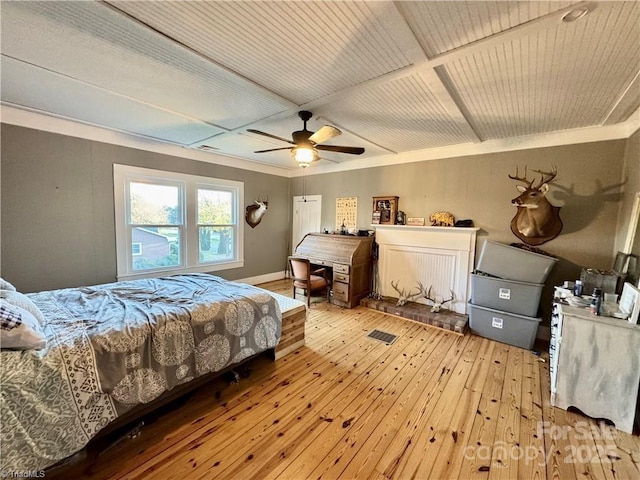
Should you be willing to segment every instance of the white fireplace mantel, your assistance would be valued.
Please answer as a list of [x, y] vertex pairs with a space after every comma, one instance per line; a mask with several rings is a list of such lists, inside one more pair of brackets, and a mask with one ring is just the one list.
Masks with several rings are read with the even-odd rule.
[[[379, 247], [377, 289], [383, 296], [398, 297], [397, 292], [391, 287], [391, 281], [398, 284], [399, 289], [415, 292], [419, 281], [427, 290], [431, 285], [431, 294], [440, 298], [450, 298], [453, 292], [454, 301], [444, 306], [459, 313], [466, 313], [470, 290], [470, 275], [474, 267], [477, 228], [440, 227], [395, 225], [375, 225], [375, 240]], [[423, 299], [415, 300], [420, 303], [428, 303]]]

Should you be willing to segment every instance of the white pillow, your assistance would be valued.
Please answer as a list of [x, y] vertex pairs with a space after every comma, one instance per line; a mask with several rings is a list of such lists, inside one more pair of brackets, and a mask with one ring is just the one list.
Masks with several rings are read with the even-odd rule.
[[16, 288], [9, 282], [1, 278], [0, 279], [0, 290], [3, 290], [16, 291]]
[[12, 305], [3, 300], [0, 300], [0, 347], [4, 349], [33, 349], [40, 350], [46, 346], [46, 338], [39, 323], [31, 313], [20, 307]]
[[42, 327], [46, 326], [46, 321], [42, 312], [30, 298], [20, 292], [7, 290], [0, 290], [0, 298], [3, 299], [10, 304], [26, 310], [34, 316]]

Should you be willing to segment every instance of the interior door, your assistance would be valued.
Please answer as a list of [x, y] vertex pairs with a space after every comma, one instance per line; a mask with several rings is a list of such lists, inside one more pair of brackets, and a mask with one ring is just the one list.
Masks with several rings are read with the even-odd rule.
[[293, 219], [291, 253], [293, 253], [298, 244], [307, 233], [317, 232], [321, 232], [321, 211], [322, 195], [308, 195], [306, 196], [293, 196]]

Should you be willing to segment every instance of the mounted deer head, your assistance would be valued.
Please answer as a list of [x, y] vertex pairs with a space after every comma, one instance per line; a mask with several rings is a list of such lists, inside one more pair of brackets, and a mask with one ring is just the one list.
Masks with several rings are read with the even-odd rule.
[[516, 187], [521, 194], [510, 202], [517, 207], [517, 211], [511, 222], [511, 231], [523, 242], [530, 245], [539, 245], [551, 240], [559, 235], [563, 227], [559, 214], [560, 207], [552, 206], [545, 196], [549, 189], [549, 183], [557, 176], [557, 169], [552, 166], [552, 171], [546, 172], [539, 170], [532, 170], [541, 176], [538, 184], [534, 186], [535, 177], [528, 181], [526, 166], [524, 176], [520, 177], [517, 168], [515, 176], [509, 175], [509, 178], [524, 183]]
[[398, 293], [399, 297], [396, 306], [404, 306], [407, 302], [419, 297], [423, 293], [419, 290], [417, 293], [413, 294], [409, 292], [406, 292], [404, 288], [401, 290], [398, 289], [398, 282], [394, 285], [392, 280], [391, 285], [396, 292]]
[[258, 199], [253, 204], [246, 206], [245, 216], [246, 222], [253, 228], [260, 223], [262, 218], [267, 211], [268, 207], [268, 199], [264, 201]]
[[429, 301], [433, 302], [431, 312], [437, 313], [442, 309], [444, 304], [450, 302], [455, 299], [455, 293], [450, 289], [451, 297], [448, 299], [444, 299], [444, 297], [440, 297], [440, 300], [438, 300], [438, 296], [431, 297], [431, 289], [432, 289], [431, 285], [427, 291], [419, 281], [418, 283], [419, 287], [422, 297]]

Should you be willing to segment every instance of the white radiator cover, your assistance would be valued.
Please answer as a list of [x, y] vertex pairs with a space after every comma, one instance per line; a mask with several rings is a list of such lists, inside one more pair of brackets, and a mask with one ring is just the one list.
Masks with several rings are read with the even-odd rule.
[[[452, 291], [455, 300], [444, 306], [458, 313], [467, 313], [467, 305], [470, 295], [470, 275], [474, 267], [477, 228], [436, 227], [391, 225], [375, 225], [375, 240], [379, 246], [378, 275], [378, 289], [383, 296], [398, 297], [397, 292], [391, 287], [391, 281], [398, 284], [398, 288], [414, 292], [418, 289], [417, 282], [421, 282], [425, 288], [432, 287], [431, 296], [449, 298]], [[430, 303], [422, 299], [416, 299], [418, 303]]]

